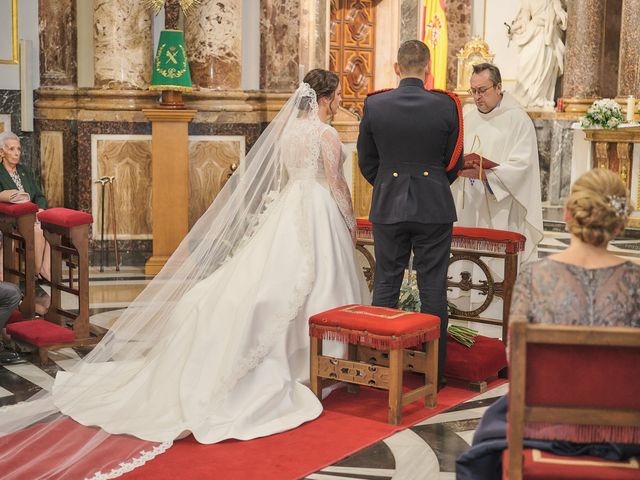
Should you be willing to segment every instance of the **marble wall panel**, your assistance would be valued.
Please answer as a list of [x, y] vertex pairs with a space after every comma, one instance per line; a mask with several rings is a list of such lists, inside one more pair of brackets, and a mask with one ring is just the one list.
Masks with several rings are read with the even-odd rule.
[[42, 86], [71, 86], [76, 84], [77, 72], [76, 10], [76, 0], [58, 0], [54, 2], [45, 0], [39, 0], [39, 7], [38, 11], [39, 23], [40, 69], [40, 82]]
[[206, 136], [204, 137], [191, 137], [189, 143], [189, 227], [190, 229], [211, 204], [234, 170], [241, 167], [245, 150], [244, 137], [231, 137]]
[[147, 135], [150, 139], [151, 129], [151, 125], [146, 122], [142, 122], [138, 123], [134, 122], [127, 123], [111, 122], [78, 122], [77, 127], [77, 162], [72, 168], [71, 173], [75, 187], [74, 198], [78, 209], [89, 212], [93, 211], [92, 204], [93, 206], [92, 196], [93, 186], [92, 181], [96, 179], [94, 173], [96, 169], [92, 167], [93, 153], [95, 149], [93, 146], [93, 137], [96, 135]]
[[245, 153], [254, 145], [260, 135], [268, 125], [267, 123], [259, 124], [229, 123], [225, 124], [217, 123], [199, 123], [191, 122], [189, 125], [189, 136], [240, 136], [244, 137]]
[[[37, 119], [35, 125], [37, 140], [40, 146], [37, 150], [42, 161], [38, 161], [38, 167], [41, 172], [42, 178], [43, 191], [52, 205], [49, 189], [54, 188], [53, 193], [55, 206], [78, 209], [79, 208], [77, 200], [78, 186], [80, 179], [78, 175], [77, 132], [77, 122], [73, 120], [47, 120]], [[56, 146], [57, 139], [50, 140], [42, 138], [50, 133], [61, 134], [60, 164], [57, 160], [58, 153], [54, 153], [55, 163], [55, 169], [60, 169], [58, 174], [51, 170], [51, 175], [62, 175], [62, 179], [53, 179], [47, 180], [47, 161], [43, 158], [43, 142], [51, 147], [53, 141]], [[55, 147], [56, 152], [59, 146]], [[62, 187], [62, 191], [57, 190]]]
[[47, 198], [49, 207], [64, 207], [64, 140], [62, 131], [40, 131], [40, 152], [41, 170], [42, 186]]
[[0, 133], [11, 130], [11, 115], [9, 114], [0, 114]]
[[143, 1], [115, 0], [94, 0], [94, 17], [95, 83], [96, 87], [116, 89], [145, 89], [148, 85], [151, 73], [152, 51], [152, 12]]
[[571, 127], [574, 121], [566, 120], [544, 119], [533, 119], [536, 133], [538, 148], [542, 200], [549, 205], [562, 205], [564, 200], [568, 197], [571, 179], [571, 172], [573, 131]]
[[261, 8], [260, 26], [261, 46], [260, 79], [260, 89], [293, 91], [298, 83], [299, 72], [300, 26], [299, 20], [300, 0], [260, 0]]
[[[102, 200], [102, 186], [94, 182], [104, 176], [115, 177], [112, 196], [107, 185], [105, 192], [105, 233], [105, 238], [111, 238], [113, 217], [115, 213], [118, 237], [122, 239], [151, 239], [152, 230], [151, 185], [151, 138], [147, 136], [123, 135], [94, 135], [92, 141], [93, 145], [92, 172], [92, 213], [94, 217], [93, 238], [99, 238], [102, 230], [101, 216]], [[113, 198], [113, 204], [109, 201]]]
[[400, 42], [417, 39], [419, 35], [419, 26], [421, 15], [421, 11], [422, 3], [417, 0], [402, 0], [401, 7], [401, 15], [400, 22], [401, 20], [400, 33]]
[[192, 8], [189, 15], [185, 17], [185, 38], [186, 46], [189, 56], [191, 75], [194, 86], [211, 89], [239, 89], [241, 84], [241, 50], [242, 0], [203, 0]]
[[445, 13], [447, 21], [448, 47], [447, 78], [447, 89], [452, 90], [456, 87], [457, 71], [457, 53], [471, 37], [472, 19], [471, 0], [446, 0]]
[[316, 0], [315, 34], [315, 65], [311, 65], [317, 68], [328, 68], [328, 48], [327, 29], [326, 27], [328, 19], [328, 3], [324, 0]]

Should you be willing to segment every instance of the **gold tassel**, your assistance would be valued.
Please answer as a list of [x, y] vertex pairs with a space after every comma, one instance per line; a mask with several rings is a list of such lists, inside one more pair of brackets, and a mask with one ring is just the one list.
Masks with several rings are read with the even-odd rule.
[[165, 0], [143, 0], [143, 2], [146, 6], [154, 11], [154, 14], [157, 14], [162, 8], [164, 6]]
[[185, 15], [187, 15], [191, 9], [199, 3], [200, 3], [200, 0], [179, 0], [179, 3]]

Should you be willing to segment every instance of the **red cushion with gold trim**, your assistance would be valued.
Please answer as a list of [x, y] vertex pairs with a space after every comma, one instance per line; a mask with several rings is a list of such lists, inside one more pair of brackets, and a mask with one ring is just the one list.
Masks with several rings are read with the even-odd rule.
[[453, 230], [452, 247], [469, 248], [488, 250], [496, 250], [490, 247], [491, 243], [503, 244], [506, 249], [507, 253], [515, 253], [523, 251], [526, 240], [525, 236], [517, 232], [483, 228], [454, 226]]
[[38, 219], [42, 222], [60, 226], [68, 228], [86, 224], [90, 224], [93, 222], [93, 218], [91, 214], [75, 210], [64, 208], [52, 208], [38, 213]]
[[437, 339], [440, 333], [440, 321], [437, 316], [383, 307], [367, 306], [355, 304], [340, 307], [313, 315], [309, 320], [310, 328], [310, 336], [372, 346], [376, 348], [404, 348]]
[[[633, 479], [640, 479], [640, 465], [638, 459], [632, 459], [625, 461], [611, 461], [596, 457], [582, 456], [571, 457], [555, 455], [551, 453], [534, 449], [524, 449], [523, 454], [523, 478], [530, 479], [536, 479], [573, 480], [577, 479], [586, 480], [609, 480], [613, 479], [620, 480]], [[503, 455], [503, 479], [507, 479], [508, 467], [508, 450], [504, 450]]]
[[0, 202], [0, 214], [1, 214], [13, 217], [19, 217], [27, 214], [34, 213], [38, 211], [38, 207], [35, 203], [28, 202], [17, 204], [2, 202]]
[[459, 343], [453, 340], [449, 337], [447, 343], [446, 360], [444, 368], [444, 376], [474, 382], [478, 382], [483, 381], [492, 376], [496, 376], [498, 372], [507, 366], [507, 359], [505, 346], [501, 340], [479, 335], [475, 337], [475, 343], [470, 347], [466, 347]]
[[45, 320], [26, 320], [28, 321], [18, 322], [7, 325], [6, 330], [9, 335], [14, 339], [38, 346], [45, 346], [64, 343], [70, 343], [75, 341], [75, 335], [73, 331], [69, 329]]

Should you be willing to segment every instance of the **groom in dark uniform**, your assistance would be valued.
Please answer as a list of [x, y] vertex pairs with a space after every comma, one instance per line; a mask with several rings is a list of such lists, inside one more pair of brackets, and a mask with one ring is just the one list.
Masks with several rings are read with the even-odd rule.
[[360, 171], [374, 187], [370, 215], [375, 243], [376, 267], [374, 281], [373, 306], [397, 307], [400, 288], [410, 255], [413, 249], [422, 312], [439, 316], [441, 321], [438, 380], [441, 384], [445, 357], [448, 320], [446, 293], [447, 271], [453, 223], [457, 218], [450, 186], [463, 166], [462, 135], [462, 112], [457, 97], [444, 91], [425, 90], [424, 83], [429, 73], [430, 55], [427, 45], [417, 40], [409, 40], [400, 46], [394, 70], [401, 79], [398, 88], [372, 93], [366, 98], [357, 145]]

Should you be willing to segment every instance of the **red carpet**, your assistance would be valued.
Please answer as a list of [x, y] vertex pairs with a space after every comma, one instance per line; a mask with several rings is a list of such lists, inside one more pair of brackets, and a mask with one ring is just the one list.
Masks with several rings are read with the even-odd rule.
[[[438, 406], [433, 409], [426, 409], [417, 402], [404, 407], [402, 426], [387, 425], [387, 395], [385, 391], [363, 388], [358, 395], [347, 394], [345, 387], [333, 392], [323, 403], [325, 410], [319, 418], [296, 429], [268, 437], [247, 441], [227, 441], [212, 445], [199, 445], [192, 437], [176, 442], [173, 447], [144, 466], [122, 477], [129, 480], [200, 479], [225, 479], [242, 480], [246, 479], [279, 480], [300, 478], [336, 462], [390, 435], [453, 407], [479, 394], [449, 385], [438, 394]], [[496, 379], [490, 384], [489, 389], [502, 384], [506, 380]]]

